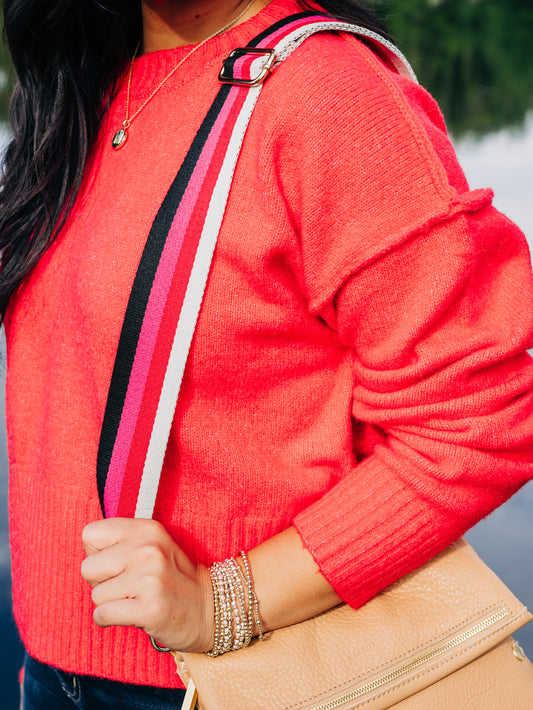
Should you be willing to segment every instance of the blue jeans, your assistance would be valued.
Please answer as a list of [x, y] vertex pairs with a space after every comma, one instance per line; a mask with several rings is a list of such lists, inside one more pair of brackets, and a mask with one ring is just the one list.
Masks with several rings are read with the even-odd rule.
[[110, 708], [121, 710], [180, 710], [185, 691], [177, 689], [169, 689], [129, 684], [89, 676], [66, 673], [54, 667], [43, 664], [26, 654], [24, 665], [24, 677], [21, 710], [103, 710]]

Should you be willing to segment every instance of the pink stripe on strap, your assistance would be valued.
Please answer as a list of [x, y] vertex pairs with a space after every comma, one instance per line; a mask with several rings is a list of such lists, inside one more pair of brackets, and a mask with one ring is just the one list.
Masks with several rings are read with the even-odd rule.
[[125, 470], [143, 397], [152, 358], [170, 285], [183, 242], [184, 236], [203, 184], [225, 123], [239, 91], [234, 87], [230, 92], [207, 140], [201, 155], [195, 167], [186, 191], [174, 218], [161, 258], [150, 294], [136, 350], [121, 418], [109, 467], [104, 496], [105, 508], [109, 517], [115, 516], [118, 508]]

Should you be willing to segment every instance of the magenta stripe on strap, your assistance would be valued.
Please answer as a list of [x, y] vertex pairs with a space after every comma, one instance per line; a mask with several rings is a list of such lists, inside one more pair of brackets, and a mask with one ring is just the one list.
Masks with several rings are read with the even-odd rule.
[[219, 139], [227, 119], [238, 93], [238, 89], [234, 88], [230, 92], [207, 140], [173, 221], [163, 250], [146, 309], [133, 363], [123, 410], [109, 467], [104, 497], [105, 507], [109, 517], [115, 516], [118, 508], [125, 470], [151, 364], [167, 296], [183, 242], [184, 236], [210, 165]]

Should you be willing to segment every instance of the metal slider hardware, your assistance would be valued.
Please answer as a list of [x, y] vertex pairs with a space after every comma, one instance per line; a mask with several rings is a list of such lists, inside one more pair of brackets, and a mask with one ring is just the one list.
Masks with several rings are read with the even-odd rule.
[[[223, 63], [222, 69], [219, 74], [220, 83], [247, 86], [256, 86], [262, 83], [267, 77], [272, 70], [276, 59], [276, 55], [274, 49], [268, 48], [244, 47], [234, 49]], [[267, 58], [257, 76], [248, 79], [238, 78], [234, 78], [232, 71], [235, 60], [248, 54], [265, 55]]]

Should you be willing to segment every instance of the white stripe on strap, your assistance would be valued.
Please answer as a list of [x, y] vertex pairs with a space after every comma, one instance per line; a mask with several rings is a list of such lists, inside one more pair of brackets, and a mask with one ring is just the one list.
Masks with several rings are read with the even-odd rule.
[[232, 133], [224, 161], [213, 192], [206, 217], [186, 292], [170, 355], [144, 466], [136, 509], [135, 517], [150, 518], [152, 516], [167, 444], [187, 358], [201, 305], [213, 255], [225, 210], [234, 171], [248, 124], [262, 85], [248, 89], [248, 95], [241, 109]]

